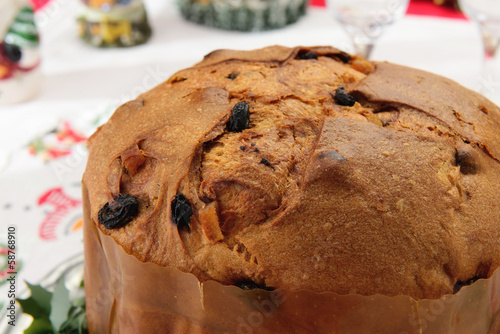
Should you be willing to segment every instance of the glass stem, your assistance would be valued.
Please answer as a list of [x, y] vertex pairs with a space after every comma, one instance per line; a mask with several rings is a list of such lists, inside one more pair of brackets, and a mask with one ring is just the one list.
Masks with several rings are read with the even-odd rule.
[[498, 48], [499, 48], [500, 40], [499, 38], [493, 35], [486, 29], [482, 27], [481, 30], [483, 42], [484, 50], [484, 59], [483, 74], [488, 75], [492, 75], [493, 71], [494, 63]]
[[358, 55], [366, 59], [369, 59], [374, 46], [374, 43], [360, 44], [362, 43], [354, 43], [354, 45], [357, 55]]
[[494, 95], [500, 95], [500, 77], [495, 76], [498, 70], [496, 67], [496, 58], [497, 52], [499, 48], [500, 43], [500, 39], [494, 35], [480, 23], [480, 28], [482, 36], [484, 51], [484, 58], [481, 82], [480, 83], [480, 93], [490, 97]]

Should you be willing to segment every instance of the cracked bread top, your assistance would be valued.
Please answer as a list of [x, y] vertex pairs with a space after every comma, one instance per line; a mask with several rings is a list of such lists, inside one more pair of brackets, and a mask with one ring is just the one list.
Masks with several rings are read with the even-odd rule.
[[[85, 204], [95, 225], [138, 259], [192, 273], [202, 282], [211, 279], [227, 284], [252, 284], [263, 287], [364, 294], [407, 295], [416, 298], [437, 298], [477, 279], [489, 277], [500, 264], [500, 109], [488, 100], [448, 79], [418, 70], [383, 62], [370, 62], [329, 47], [288, 47], [274, 46], [254, 51], [219, 50], [207, 55], [203, 61], [172, 76], [169, 80], [121, 107], [89, 140], [89, 161], [82, 181], [89, 192], [90, 203]], [[125, 227], [106, 229], [98, 220], [99, 211], [107, 203], [112, 203], [118, 194], [131, 194], [138, 202], [138, 214]], [[228, 131], [227, 123], [237, 102], [246, 102], [250, 113], [249, 127], [239, 132]], [[172, 203], [181, 193], [192, 210], [187, 227], [173, 224]], [[338, 93], [353, 99], [352, 107], [340, 101]]]

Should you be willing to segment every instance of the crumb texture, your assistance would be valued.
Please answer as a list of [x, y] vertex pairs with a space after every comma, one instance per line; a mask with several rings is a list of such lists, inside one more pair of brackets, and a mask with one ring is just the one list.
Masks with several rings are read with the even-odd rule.
[[[329, 47], [305, 47], [289, 48], [274, 46], [254, 51], [217, 50], [194, 66], [174, 74], [169, 80], [121, 107], [89, 140], [90, 157], [83, 181], [89, 192], [90, 202], [86, 204], [97, 227], [140, 260], [177, 268], [194, 274], [202, 281], [212, 279], [225, 284], [252, 284], [263, 287], [364, 294], [407, 295], [417, 299], [437, 298], [479, 278], [488, 278], [500, 264], [500, 109], [488, 100], [448, 79], [422, 71], [384, 62], [370, 62]], [[119, 194], [129, 194], [138, 201], [138, 215], [123, 227], [108, 230], [98, 221], [98, 211]], [[172, 201], [181, 193], [189, 214], [184, 225], [173, 224]], [[239, 118], [236, 126], [231, 125], [237, 112]]]

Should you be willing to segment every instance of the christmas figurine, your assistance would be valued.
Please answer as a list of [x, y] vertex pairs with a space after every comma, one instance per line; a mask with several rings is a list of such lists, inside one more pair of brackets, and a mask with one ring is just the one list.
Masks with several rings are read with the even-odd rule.
[[41, 78], [38, 34], [34, 21], [34, 15], [32, 7], [28, 6], [19, 6], [19, 2], [8, 0], [1, 5], [5, 7], [0, 8], [2, 18], [3, 26], [0, 26], [0, 105], [21, 102], [30, 99], [38, 93], [41, 86]]
[[101, 47], [125, 47], [132, 46], [144, 43], [149, 39], [151, 32], [144, 6], [141, 0], [82, 0], [85, 6], [81, 16], [79, 18], [79, 34], [85, 41], [94, 46]]

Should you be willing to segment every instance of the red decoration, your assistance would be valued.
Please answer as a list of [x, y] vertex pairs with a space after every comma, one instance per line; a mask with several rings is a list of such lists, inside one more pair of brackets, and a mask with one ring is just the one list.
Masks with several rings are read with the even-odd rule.
[[31, 0], [31, 1], [33, 4], [35, 10], [38, 10], [45, 6], [51, 0]]
[[49, 190], [39, 197], [38, 202], [38, 206], [47, 205], [54, 206], [54, 210], [47, 215], [41, 224], [39, 230], [39, 235], [42, 240], [53, 240], [57, 239], [56, 230], [57, 228], [65, 217], [71, 210], [80, 206], [82, 202], [78, 199], [74, 199], [67, 195], [61, 187], [57, 187]]
[[[412, 0], [409, 5], [407, 12], [407, 14], [413, 15], [432, 16], [451, 18], [465, 19], [464, 15], [452, 7], [450, 6], [440, 6], [429, 0]], [[325, 7], [325, 0], [310, 0], [310, 6]]]
[[87, 140], [87, 136], [82, 135], [74, 130], [71, 125], [68, 121], [64, 121], [62, 124], [62, 130], [56, 133], [56, 135], [57, 139], [61, 142], [68, 141], [72, 143], [79, 143], [84, 142]]
[[436, 4], [432, 1], [426, 0], [411, 0], [407, 13], [407, 14], [416, 15], [420, 15], [435, 16], [449, 18], [466, 19], [464, 15], [460, 12], [451, 6], [439, 5]]

